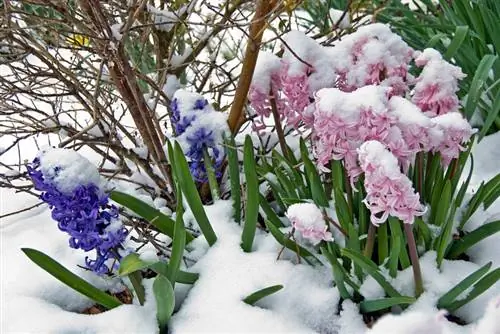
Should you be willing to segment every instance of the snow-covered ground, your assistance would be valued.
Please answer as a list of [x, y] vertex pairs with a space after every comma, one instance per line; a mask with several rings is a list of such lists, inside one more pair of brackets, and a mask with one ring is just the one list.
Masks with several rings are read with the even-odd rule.
[[[244, 253], [240, 247], [241, 228], [232, 221], [230, 202], [220, 201], [206, 209], [219, 239], [210, 249], [203, 238], [194, 241], [190, 257], [199, 260], [188, 270], [200, 273], [200, 278], [191, 289], [180, 284], [176, 284], [176, 297], [184, 302], [171, 321], [170, 328], [174, 333], [228, 332], [233, 333], [255, 332], [322, 333], [356, 334], [368, 331], [355, 305], [349, 301], [343, 302], [341, 312], [338, 316], [339, 291], [331, 287], [331, 271], [326, 267], [318, 269], [304, 264], [293, 264], [293, 254], [286, 254], [277, 261], [280, 246], [272, 238], [264, 233], [257, 234], [253, 253]], [[82, 277], [103, 289], [119, 289], [122, 285], [114, 280], [105, 281], [76, 266], [84, 262], [85, 253], [69, 248], [67, 236], [59, 231], [46, 206], [42, 205], [28, 211], [2, 218], [0, 225], [0, 333], [157, 333], [155, 302], [150, 292], [151, 281], [146, 281], [147, 299], [144, 307], [138, 304], [121, 306], [111, 311], [95, 315], [87, 315], [78, 313], [93, 304], [90, 300], [60, 283], [34, 264], [20, 251], [21, 247], [35, 248], [48, 254]], [[460, 317], [474, 324], [462, 327], [449, 322], [433, 307], [439, 294], [446, 291], [485, 262], [493, 261], [495, 267], [500, 266], [500, 235], [496, 234], [475, 247], [469, 252], [474, 263], [446, 260], [440, 273], [434, 265], [434, 254], [430, 252], [421, 259], [425, 287], [427, 291], [403, 316], [388, 316], [379, 321], [368, 333], [500, 333], [500, 325], [496, 322], [500, 315], [500, 287], [498, 283], [486, 293], [458, 311]], [[500, 173], [500, 132], [483, 140], [474, 150], [475, 168], [469, 191], [473, 192], [480, 183]], [[0, 189], [0, 216], [40, 203], [36, 197], [6, 189]], [[255, 291], [275, 284], [283, 284], [282, 290], [258, 302], [256, 306], [250, 306], [242, 302], [243, 298]], [[487, 211], [477, 214], [470, 223], [475, 226], [500, 218], [500, 200]], [[413, 293], [411, 271], [407, 270], [400, 273], [393, 283], [401, 291]], [[381, 296], [381, 288], [369, 278], [361, 288], [375, 298]], [[191, 214], [188, 210], [184, 220], [189, 221]]]

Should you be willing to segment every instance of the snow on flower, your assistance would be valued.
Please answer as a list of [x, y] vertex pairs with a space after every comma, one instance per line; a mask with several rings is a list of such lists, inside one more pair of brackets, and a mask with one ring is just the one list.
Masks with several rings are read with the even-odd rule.
[[386, 221], [389, 215], [399, 218], [405, 223], [413, 224], [415, 216], [422, 216], [425, 212], [425, 208], [420, 202], [419, 194], [414, 191], [411, 182], [408, 177], [401, 173], [397, 158], [381, 143], [377, 141], [367, 141], [358, 149], [360, 166], [365, 174], [365, 178], [364, 183], [367, 194], [364, 202], [371, 213], [371, 222], [377, 226]]
[[472, 135], [476, 132], [459, 112], [451, 112], [446, 114], [435, 117], [431, 119], [432, 123], [435, 124], [436, 128], [440, 130], [439, 137], [440, 140], [435, 140], [437, 143], [433, 150], [440, 152], [442, 159], [442, 163], [444, 166], [448, 166], [452, 160], [458, 158], [461, 151], [465, 151], [466, 149], [462, 144], [469, 142]]
[[227, 118], [227, 114], [215, 111], [205, 98], [202, 95], [184, 90], [177, 90], [172, 101], [172, 120], [175, 128], [176, 138], [181, 147], [188, 158], [191, 172], [194, 178], [199, 182], [203, 182], [207, 179], [205, 167], [203, 162], [205, 149], [214, 160], [214, 166], [219, 177], [220, 177], [220, 168], [224, 159], [222, 142], [224, 133], [228, 131]]
[[390, 87], [392, 88], [391, 94], [402, 95], [407, 91], [408, 82], [412, 79], [408, 72], [408, 65], [413, 56], [414, 52], [400, 37], [392, 32], [388, 26], [379, 23], [368, 25], [361, 27], [354, 33], [347, 36], [337, 43], [329, 50], [336, 71], [340, 76], [338, 83], [338, 88], [348, 92], [364, 86], [374, 84]]
[[423, 67], [421, 74], [417, 78], [413, 93], [412, 100], [421, 110], [431, 117], [457, 111], [459, 106], [459, 101], [456, 92], [459, 90], [458, 85], [458, 80], [463, 79], [465, 75], [460, 68], [445, 61], [437, 50], [429, 48], [418, 54], [415, 60], [415, 64], [420, 67]]
[[119, 249], [128, 232], [118, 220], [118, 209], [109, 203], [108, 195], [101, 188], [101, 179], [96, 167], [75, 151], [63, 149], [51, 149], [42, 152], [31, 164], [27, 165], [28, 173], [33, 181], [35, 189], [41, 191], [41, 199], [48, 204], [52, 211], [52, 218], [58, 222], [58, 228], [70, 235], [69, 246], [75, 249], [81, 249], [87, 252], [96, 250], [96, 259], [91, 259], [87, 256], [85, 260], [87, 268], [99, 274], [106, 274], [112, 270], [111, 264], [120, 258]]
[[290, 206], [287, 211], [286, 216], [291, 222], [293, 227], [299, 236], [309, 241], [314, 245], [315, 245], [322, 241], [332, 241], [333, 239], [332, 234], [328, 230], [328, 226], [324, 220], [322, 212], [315, 204], [309, 203], [298, 203]]

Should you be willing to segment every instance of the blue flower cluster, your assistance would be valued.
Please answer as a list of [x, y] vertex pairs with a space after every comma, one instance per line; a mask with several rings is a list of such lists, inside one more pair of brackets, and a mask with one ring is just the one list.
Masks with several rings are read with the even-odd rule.
[[[189, 150], [185, 153], [189, 160], [190, 171], [194, 179], [199, 182], [207, 182], [207, 175], [204, 163], [203, 153], [204, 149], [210, 149], [215, 169], [217, 178], [221, 178], [221, 168], [224, 158], [217, 146], [218, 142], [214, 135], [214, 131], [208, 128], [200, 126], [188, 136], [185, 138], [189, 146]], [[187, 116], [181, 115], [178, 98], [174, 98], [171, 103], [172, 113], [172, 119], [176, 134], [178, 136], [182, 135], [189, 127], [193, 126], [193, 123], [197, 118], [195, 114]], [[215, 112], [207, 108], [208, 102], [206, 99], [197, 99], [194, 104], [192, 109], [201, 113]]]
[[[75, 249], [81, 249], [87, 252], [95, 250], [97, 254], [95, 259], [85, 258], [87, 268], [99, 274], [108, 274], [113, 268], [108, 268], [107, 259], [121, 260], [117, 250], [128, 234], [127, 230], [122, 226], [114, 230], [107, 229], [113, 219], [118, 218], [118, 209], [112, 205], [108, 205], [108, 196], [102, 193], [95, 184], [79, 185], [69, 194], [62, 193], [55, 184], [45, 177], [40, 169], [40, 159], [36, 158], [33, 163], [27, 166], [28, 173], [32, 180], [36, 190], [42, 191], [41, 199], [49, 205], [52, 210], [52, 218], [58, 222], [59, 229], [70, 235], [69, 246]], [[53, 169], [57, 176], [60, 171], [58, 167]]]

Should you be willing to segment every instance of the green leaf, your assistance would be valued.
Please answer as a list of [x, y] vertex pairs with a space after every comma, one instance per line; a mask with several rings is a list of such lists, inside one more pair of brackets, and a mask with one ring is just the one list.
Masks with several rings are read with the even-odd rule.
[[241, 246], [244, 252], [251, 252], [257, 224], [259, 207], [259, 187], [255, 164], [255, 159], [253, 149], [253, 144], [251, 138], [247, 135], [244, 146], [244, 170], [246, 181], [246, 190], [245, 221], [242, 233], [242, 240]]
[[468, 93], [467, 100], [465, 106], [465, 113], [468, 119], [471, 118], [477, 106], [480, 96], [483, 87], [489, 75], [491, 69], [498, 57], [498, 55], [487, 54], [481, 59], [471, 83]]
[[472, 285], [487, 273], [491, 267], [492, 263], [493, 262], [489, 262], [465, 278], [447, 292], [438, 300], [437, 305], [438, 309], [448, 309], [459, 295], [464, 291], [465, 291]]
[[260, 204], [261, 207], [266, 217], [271, 223], [277, 227], [282, 227], [284, 226], [282, 222], [278, 216], [268, 202], [265, 197], [261, 194], [259, 194]]
[[475, 284], [472, 289], [467, 296], [460, 300], [456, 300], [448, 306], [447, 310], [450, 312], [453, 312], [477, 297], [487, 290], [497, 282], [500, 278], [500, 268], [497, 268], [483, 277], [480, 281]]
[[173, 286], [175, 286], [177, 276], [182, 260], [185, 246], [186, 242], [186, 232], [183, 219], [184, 209], [182, 203], [182, 193], [180, 189], [178, 189], [177, 194], [177, 206], [175, 228], [171, 254], [166, 276]]
[[175, 305], [175, 295], [174, 290], [171, 283], [165, 276], [160, 275], [155, 278], [153, 285], [153, 291], [155, 298], [157, 306], [157, 318], [161, 333], [166, 332], [169, 319], [173, 313]]
[[[153, 262], [149, 262], [141, 260], [138, 254], [132, 253], [124, 257], [120, 262], [120, 267], [118, 273], [121, 276], [126, 276], [135, 271], [150, 269], [161, 275], [168, 276], [169, 267], [168, 263], [163, 261]], [[184, 284], [194, 284], [200, 275], [196, 273], [187, 272], [179, 270], [176, 276], [176, 282]]]
[[128, 276], [133, 287], [135, 293], [140, 304], [140, 305], [144, 305], [145, 299], [145, 289], [142, 283], [142, 276], [141, 272], [137, 271], [130, 273]]
[[151, 264], [144, 261], [140, 259], [139, 255], [136, 253], [131, 253], [121, 259], [119, 268], [118, 273], [121, 276], [126, 276], [134, 272], [143, 270], [148, 268]]
[[177, 166], [176, 170], [177, 172], [177, 181], [180, 186], [188, 204], [205, 238], [210, 246], [211, 246], [218, 240], [204, 209], [202, 202], [195, 184], [193, 180], [183, 151], [178, 143], [176, 141], [174, 149], [174, 155]]
[[[148, 221], [162, 233], [172, 238], [174, 233], [174, 225], [175, 223], [172, 219], [146, 203], [132, 196], [122, 192], [116, 191], [112, 191], [110, 195], [111, 199], [119, 204], [124, 206]], [[186, 237], [187, 243], [193, 240], [194, 238], [189, 232]]]
[[469, 30], [468, 26], [457, 26], [455, 32], [454, 36], [444, 56], [445, 59], [449, 60], [453, 57], [464, 41], [467, 36]]
[[405, 246], [405, 242], [406, 240], [403, 234], [400, 223], [398, 219], [391, 216], [388, 218], [391, 234], [394, 237], [399, 237], [402, 241], [401, 249], [399, 254], [399, 258], [401, 266], [403, 270], [409, 267], [411, 264], [409, 257], [408, 252]]
[[444, 187], [439, 200], [432, 208], [436, 213], [435, 214], [434, 224], [439, 226], [443, 226], [446, 222], [446, 220], [451, 202], [451, 184], [450, 180], [447, 180]]
[[398, 236], [391, 236], [391, 253], [390, 253], [388, 265], [389, 271], [390, 276], [394, 278], [396, 277], [398, 269], [399, 255], [401, 251], [402, 241], [401, 243], [401, 238]]
[[283, 288], [283, 285], [273, 285], [257, 291], [249, 295], [243, 299], [243, 302], [250, 305], [254, 305], [255, 303], [263, 298], [275, 293], [279, 291]]
[[309, 154], [307, 148], [303, 139], [301, 138], [300, 146], [301, 150], [302, 159], [304, 163], [304, 167], [307, 178], [311, 191], [313, 201], [319, 206], [324, 207], [328, 207], [328, 199], [319, 174], [318, 173], [317, 169], [309, 158]]
[[498, 220], [481, 226], [473, 231], [464, 235], [464, 236], [457, 240], [454, 240], [447, 252], [447, 258], [454, 259], [458, 258], [462, 254], [463, 254], [471, 247], [488, 237], [500, 231], [500, 220]]
[[390, 297], [401, 297], [401, 295], [386, 279], [380, 272], [376, 264], [368, 258], [364, 256], [361, 253], [345, 248], [341, 250], [342, 255], [347, 257], [360, 267], [368, 274], [373, 277]]
[[44, 270], [66, 285], [82, 294], [108, 309], [112, 309], [123, 304], [116, 298], [100, 290], [67, 269], [49, 256], [37, 250], [28, 248], [23, 248], [21, 249], [27, 257]]
[[349, 225], [353, 225], [353, 218], [347, 202], [345, 198], [343, 193], [338, 188], [334, 187], [333, 192], [334, 192], [335, 206], [336, 211], [339, 222], [342, 227], [345, 231], [348, 231]]
[[345, 276], [343, 269], [338, 260], [334, 254], [334, 252], [329, 252], [325, 247], [321, 247], [321, 253], [327, 258], [331, 265], [335, 282], [340, 294], [342, 299], [351, 299], [351, 296], [346, 287], [345, 284], [346, 281]]
[[322, 265], [321, 261], [316, 258], [313, 254], [306, 249], [299, 245], [295, 242], [291, 240], [280, 231], [278, 227], [277, 227], [272, 223], [266, 220], [265, 224], [277, 242], [283, 246], [297, 253], [301, 257], [308, 263], [312, 265]]
[[377, 229], [377, 234], [378, 254], [379, 264], [382, 264], [389, 255], [389, 251], [388, 247], [389, 241], [388, 237], [387, 224], [381, 224]]
[[237, 152], [236, 148], [236, 144], [233, 136], [230, 136], [226, 141], [226, 150], [229, 169], [229, 177], [231, 189], [231, 197], [233, 201], [233, 217], [236, 222], [240, 224], [241, 218], [241, 198], [240, 171]]
[[374, 312], [390, 308], [397, 305], [408, 305], [413, 303], [417, 300], [413, 297], [402, 296], [398, 297], [395, 297], [378, 299], [374, 300], [365, 300], [360, 303], [360, 309], [362, 313], [367, 313]]

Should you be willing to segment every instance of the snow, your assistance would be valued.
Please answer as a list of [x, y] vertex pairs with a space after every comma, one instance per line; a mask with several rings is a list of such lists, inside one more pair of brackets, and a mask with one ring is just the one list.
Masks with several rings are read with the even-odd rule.
[[[182, 305], [172, 319], [169, 329], [174, 333], [199, 332], [250, 332], [337, 333], [341, 334], [372, 333], [500, 333], [498, 321], [500, 288], [498, 283], [485, 293], [455, 313], [472, 324], [463, 327], [447, 321], [435, 306], [438, 298], [465, 277], [477, 269], [486, 261], [495, 261], [493, 268], [498, 267], [499, 237], [497, 233], [469, 252], [473, 262], [444, 260], [441, 270], [436, 269], [436, 255], [433, 251], [423, 255], [421, 259], [422, 273], [426, 292], [401, 315], [385, 315], [371, 329], [367, 329], [356, 305], [350, 301], [343, 301], [339, 308], [339, 292], [331, 286], [331, 270], [328, 266], [313, 267], [288, 261], [294, 254], [287, 253], [277, 261], [277, 256], [281, 248], [271, 235], [257, 231], [253, 253], [244, 253], [240, 247], [242, 228], [232, 220], [231, 202], [219, 201], [205, 208], [219, 240], [211, 249], [202, 237], [192, 242], [189, 258], [197, 261], [188, 271], [200, 273], [200, 278], [192, 288], [180, 284], [176, 285], [176, 305]], [[66, 235], [59, 231], [46, 205], [3, 218], [0, 223], [0, 269], [1, 333], [17, 332], [86, 333], [133, 332], [156, 333], [156, 307], [150, 292], [152, 280], [145, 280], [147, 294], [145, 305], [124, 305], [110, 311], [95, 315], [86, 315], [77, 313], [92, 305], [88, 299], [60, 283], [34, 264], [20, 251], [20, 247], [29, 247], [43, 251], [83, 278], [103, 289], [118, 291], [124, 286], [116, 280], [105, 280], [77, 267], [85, 255], [80, 251], [68, 248]], [[64, 166], [63, 173], [54, 176], [55, 180], [71, 190], [71, 177], [98, 180], [94, 163], [68, 151], [62, 155], [57, 149], [47, 151], [40, 156], [48, 174], [57, 166]], [[468, 197], [480, 182], [498, 174], [500, 154], [498, 144], [499, 133], [485, 138], [474, 150], [475, 168]], [[29, 195], [2, 188], [0, 192], [1, 215], [39, 203], [39, 199]], [[394, 278], [388, 278], [398, 291], [411, 296], [414, 291], [411, 268], [407, 268]], [[244, 297], [260, 289], [282, 283], [283, 289], [251, 306], [241, 302]], [[500, 214], [498, 202], [469, 222], [470, 228], [480, 226]], [[381, 296], [380, 287], [369, 277], [363, 284], [362, 291], [371, 297]], [[160, 209], [165, 203], [161, 199], [143, 195], [145, 200]], [[151, 260], [157, 259], [152, 248], [145, 248], [140, 258]], [[186, 221], [193, 219], [189, 209], [184, 216]], [[139, 194], [129, 188], [129, 193]]]
[[40, 160], [40, 168], [45, 178], [50, 178], [59, 191], [66, 194], [70, 193], [79, 185], [83, 185], [94, 184], [98, 186], [101, 184], [101, 178], [96, 167], [88, 160], [77, 152], [72, 150], [52, 148], [48, 148], [40, 151], [38, 157]]
[[338, 28], [343, 29], [348, 29], [350, 25], [350, 21], [349, 14], [347, 11], [344, 16], [344, 11], [331, 8], [329, 11], [329, 14], [330, 18], [334, 25], [338, 23]]

